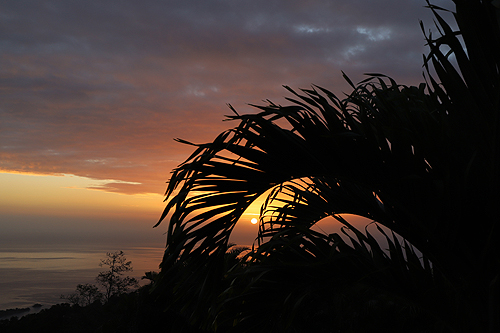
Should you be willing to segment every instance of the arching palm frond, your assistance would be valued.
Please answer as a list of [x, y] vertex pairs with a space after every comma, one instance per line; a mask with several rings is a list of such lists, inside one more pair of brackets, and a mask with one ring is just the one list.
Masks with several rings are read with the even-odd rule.
[[[325, 88], [315, 87], [298, 92], [286, 87], [292, 95], [289, 106], [275, 105], [257, 106], [259, 113], [229, 116], [238, 125], [218, 136], [212, 143], [198, 145], [190, 158], [174, 170], [166, 192], [167, 205], [158, 224], [169, 215], [167, 244], [157, 291], [172, 294], [193, 321], [211, 329], [243, 331], [262, 330], [300, 331], [301, 321], [335, 325], [335, 329], [364, 329], [358, 325], [361, 319], [395, 304], [408, 310], [399, 324], [402, 330], [416, 320], [438, 331], [496, 330], [498, 326], [499, 299], [498, 290], [499, 267], [498, 228], [500, 145], [498, 126], [500, 119], [500, 29], [490, 1], [456, 1], [458, 32], [452, 30], [439, 14], [440, 8], [429, 4], [441, 29], [440, 38], [425, 36], [431, 51], [424, 61], [430, 86], [409, 87], [397, 85], [392, 79], [374, 73], [356, 86], [346, 78], [355, 90], [342, 101]], [[231, 232], [243, 213], [254, 200], [271, 188], [271, 192], [262, 210], [258, 249], [248, 254], [241, 268], [225, 275], [224, 260]], [[323, 235], [310, 228], [325, 216], [333, 216], [348, 228], [343, 235]], [[358, 230], [343, 219], [341, 214], [353, 214], [376, 221], [375, 231]], [[454, 66], [443, 46], [451, 49], [459, 69]], [[441, 84], [431, 74], [429, 64], [434, 68]], [[369, 311], [361, 317], [360, 308]], [[379, 307], [369, 307], [375, 301]]]
[[[192, 270], [213, 281], [196, 282], [199, 276], [191, 274], [176, 280], [186, 287], [182, 295], [192, 292], [191, 298], [200, 302], [206, 282], [211, 286], [221, 279], [222, 271], [219, 266], [233, 227], [249, 204], [261, 194], [276, 185], [276, 191], [287, 188], [298, 195], [296, 179], [307, 177], [310, 181], [308, 186], [314, 186], [315, 192], [306, 191], [299, 195], [307, 195], [307, 205], [300, 205], [300, 216], [291, 215], [289, 210], [297, 206], [295, 201], [283, 202], [285, 206], [277, 209], [278, 217], [272, 228], [261, 225], [261, 238], [271, 236], [280, 229], [289, 229], [307, 231], [310, 226], [325, 216], [347, 213], [371, 218], [402, 235], [411, 234], [412, 242], [429, 243], [429, 239], [418, 236], [426, 233], [418, 219], [428, 214], [415, 210], [414, 206], [422, 207], [423, 203], [414, 201], [418, 198], [433, 202], [427, 195], [434, 186], [432, 172], [424, 157], [425, 145], [413, 139], [427, 122], [437, 122], [427, 106], [434, 103], [423, 91], [423, 87], [401, 87], [392, 82], [389, 87], [380, 76], [377, 83], [369, 81], [362, 83], [349, 98], [342, 101], [325, 89], [317, 88], [302, 91], [305, 95], [295, 94], [294, 106], [284, 107], [272, 104], [266, 107], [258, 107], [263, 111], [252, 115], [232, 116], [241, 123], [232, 130], [224, 133], [211, 144], [200, 145], [193, 157], [175, 171], [167, 191], [170, 196], [181, 185], [180, 191], [169, 202], [163, 216], [167, 215], [170, 209], [174, 209], [170, 222], [163, 270], [172, 280], [173, 272], [167, 268], [188, 262]], [[404, 128], [401, 134], [391, 124], [397, 121], [388, 108], [392, 108], [400, 113], [395, 117], [411, 117], [421, 119], [421, 125], [416, 121], [410, 122], [414, 128]], [[411, 185], [414, 191], [408, 192], [404, 188]], [[398, 109], [401, 103], [407, 110]], [[398, 220], [409, 222], [399, 225]]]

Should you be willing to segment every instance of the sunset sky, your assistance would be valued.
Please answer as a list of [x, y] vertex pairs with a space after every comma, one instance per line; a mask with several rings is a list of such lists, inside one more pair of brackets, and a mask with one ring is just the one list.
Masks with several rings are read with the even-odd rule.
[[[89, 242], [126, 242], [163, 246], [166, 223], [152, 230], [163, 208], [163, 193], [171, 170], [189, 156], [193, 148], [174, 142], [175, 137], [198, 143], [210, 141], [220, 132], [237, 124], [222, 121], [229, 112], [227, 102], [243, 113], [253, 110], [246, 103], [258, 104], [267, 99], [285, 105], [284, 97], [289, 95], [282, 85], [307, 89], [312, 84], [320, 85], [338, 94], [351, 91], [341, 76], [341, 69], [356, 83], [364, 78], [363, 73], [383, 73], [406, 85], [422, 83], [422, 55], [427, 52], [418, 19], [423, 20], [427, 30], [436, 30], [424, 0], [349, 0], [298, 1], [282, 0], [161, 0], [80, 1], [60, 0], [2, 0], [0, 7], [0, 247], [27, 244], [75, 244]], [[247, 242], [257, 232], [249, 214], [247, 223], [237, 230], [237, 242]], [[432, 1], [439, 6], [450, 7], [450, 1]]]

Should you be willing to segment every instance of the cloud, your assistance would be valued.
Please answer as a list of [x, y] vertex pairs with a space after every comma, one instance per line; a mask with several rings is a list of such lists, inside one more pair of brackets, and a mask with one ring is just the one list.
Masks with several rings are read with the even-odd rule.
[[425, 49], [417, 19], [432, 22], [424, 1], [319, 1], [295, 2], [271, 0], [242, 1], [226, 0], [144, 1], [132, 0], [110, 1], [26, 1], [5, 1], [0, 6], [0, 44], [2, 51], [0, 58], [0, 169], [48, 174], [55, 173], [73, 174], [92, 178], [118, 180], [98, 189], [123, 193], [162, 193], [170, 171], [190, 154], [191, 148], [176, 143], [171, 139], [179, 137], [196, 142], [210, 141], [231, 123], [221, 122], [229, 111], [224, 104], [230, 103], [242, 112], [250, 112], [248, 104], [267, 99], [283, 103], [283, 84], [299, 88], [315, 83], [340, 93], [349, 89], [339, 74], [342, 69], [355, 81], [361, 80], [363, 72], [383, 72], [406, 84], [416, 84], [421, 81], [421, 57]]

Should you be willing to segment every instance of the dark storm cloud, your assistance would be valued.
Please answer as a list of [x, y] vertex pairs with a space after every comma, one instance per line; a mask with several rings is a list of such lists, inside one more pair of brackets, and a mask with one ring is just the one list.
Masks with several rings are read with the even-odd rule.
[[68, 173], [100, 179], [113, 179], [126, 182], [110, 183], [104, 190], [128, 193], [145, 192], [162, 192], [169, 170], [189, 155], [190, 148], [174, 143], [171, 138], [180, 137], [197, 142], [210, 140], [229, 125], [220, 121], [228, 111], [224, 103], [231, 103], [240, 110], [249, 110], [245, 103], [256, 103], [267, 98], [280, 101], [286, 93], [280, 86], [307, 87], [312, 83], [323, 85], [337, 93], [348, 88], [339, 74], [342, 69], [356, 81], [362, 79], [363, 72], [383, 72], [406, 84], [416, 84], [421, 81], [421, 64], [424, 42], [418, 23], [421, 18], [432, 28], [430, 16], [423, 0], [361, 1], [261, 1], [225, 0], [144, 1], [132, 0], [110, 1], [17, 1], [3, 1], [0, 6], [0, 169], [44, 173]]

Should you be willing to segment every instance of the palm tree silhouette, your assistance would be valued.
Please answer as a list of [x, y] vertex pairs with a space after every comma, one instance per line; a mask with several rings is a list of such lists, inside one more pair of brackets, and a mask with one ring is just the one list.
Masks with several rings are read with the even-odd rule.
[[[167, 205], [157, 225], [171, 213], [167, 234], [167, 246], [156, 291], [175, 294], [194, 322], [211, 329], [223, 327], [237, 331], [261, 329], [293, 332], [317, 323], [316, 330], [351, 329], [363, 330], [358, 319], [372, 316], [360, 312], [404, 311], [403, 319], [385, 323], [372, 319], [372, 323], [395, 331], [419, 321], [433, 331], [462, 332], [499, 330], [500, 304], [498, 286], [499, 266], [498, 224], [500, 155], [499, 151], [500, 91], [500, 30], [492, 1], [455, 0], [455, 19], [460, 31], [454, 31], [439, 13], [445, 9], [427, 3], [436, 18], [439, 35], [436, 39], [422, 27], [430, 52], [423, 60], [428, 83], [415, 87], [403, 86], [380, 74], [369, 74], [367, 79], [355, 85], [344, 74], [354, 91], [342, 100], [327, 90], [317, 86], [297, 92], [286, 87], [293, 95], [288, 106], [275, 105], [255, 106], [261, 111], [251, 114], [230, 116], [238, 125], [218, 136], [212, 143], [195, 145], [195, 152], [173, 172], [166, 193]], [[262, 209], [258, 239], [259, 246], [244, 259], [248, 264], [244, 273], [224, 275], [224, 258], [232, 229], [247, 207], [268, 189], [272, 189]], [[326, 216], [332, 216], [345, 226], [342, 234], [323, 235], [310, 228]], [[342, 214], [354, 214], [377, 222], [373, 229], [359, 230], [344, 219]], [[221, 281], [230, 278], [230, 287]]]

